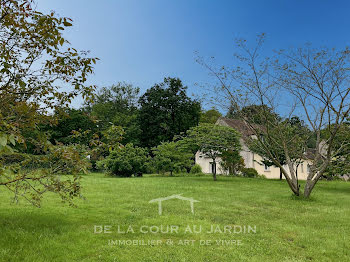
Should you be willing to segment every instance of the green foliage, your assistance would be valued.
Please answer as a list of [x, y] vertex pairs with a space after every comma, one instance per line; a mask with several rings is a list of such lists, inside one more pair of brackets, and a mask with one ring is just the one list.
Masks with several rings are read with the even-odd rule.
[[80, 146], [66, 146], [59, 145], [55, 146], [49, 146], [45, 154], [41, 155], [18, 154], [2, 156], [0, 160], [2, 175], [0, 179], [0, 184], [5, 186], [14, 193], [15, 201], [19, 196], [23, 197], [34, 205], [39, 206], [44, 195], [48, 192], [53, 192], [59, 195], [63, 201], [67, 201], [70, 205], [74, 205], [72, 201], [74, 197], [80, 196], [80, 175], [87, 172], [90, 164], [86, 156], [86, 151]]
[[201, 113], [199, 122], [202, 123], [215, 124], [216, 122], [222, 115], [216, 108], [212, 108], [212, 109], [206, 111], [202, 111]]
[[236, 175], [245, 167], [244, 160], [238, 151], [229, 150], [222, 152], [221, 160], [222, 158], [221, 165], [222, 167], [229, 172], [230, 175]]
[[123, 127], [112, 125], [110, 127], [102, 132], [103, 137], [102, 141], [104, 142], [104, 146], [108, 148], [109, 151], [111, 151], [115, 149], [116, 148], [120, 147], [120, 143], [123, 137], [124, 133]]
[[125, 83], [120, 83], [108, 87], [104, 87], [97, 92], [93, 101], [85, 105], [84, 110], [90, 113], [93, 117], [97, 119], [98, 125], [100, 130], [105, 130], [112, 124], [123, 127], [125, 133], [122, 140], [122, 144], [131, 143], [137, 145], [139, 144], [140, 130], [139, 124], [137, 120], [138, 118], [137, 100], [139, 95], [139, 88], [133, 87], [132, 85]]
[[177, 78], [165, 78], [163, 83], [157, 84], [147, 90], [145, 94], [139, 99], [140, 109], [138, 117], [142, 133], [140, 138], [142, 147], [153, 147], [159, 145], [161, 142], [170, 141], [177, 135], [198, 124], [200, 113], [200, 103], [197, 101], [189, 98], [186, 93], [187, 87], [183, 86], [181, 80]]
[[111, 174], [122, 177], [129, 177], [136, 174], [140, 173], [144, 173], [147, 167], [147, 162], [150, 160], [145, 149], [135, 146], [131, 144], [127, 144], [124, 146], [122, 146], [111, 151], [109, 155], [106, 159], [97, 162], [97, 166], [106, 170]]
[[97, 169], [96, 163], [99, 159], [100, 160], [109, 155], [109, 153], [116, 149], [117, 149], [122, 146], [121, 142], [123, 138], [124, 132], [123, 128], [119, 126], [111, 125], [110, 127], [105, 130], [104, 130], [99, 134], [94, 134], [93, 138], [90, 142], [90, 158], [92, 165], [92, 169]]
[[[50, 133], [50, 141], [53, 143], [59, 142], [66, 145], [80, 143], [78, 144], [89, 145], [90, 141], [97, 130], [97, 126], [95, 121], [85, 112], [81, 110], [73, 109], [64, 109], [56, 111], [54, 118], [58, 119], [56, 124], [52, 124], [44, 129]], [[78, 136], [76, 132], [80, 133]]]
[[193, 165], [190, 171], [191, 174], [200, 174], [202, 173], [202, 169], [200, 165], [196, 164], [194, 165]]
[[244, 107], [240, 110], [238, 110], [233, 106], [231, 105], [227, 114], [228, 119], [229, 118], [236, 119], [246, 119], [251, 123], [260, 125], [264, 125], [268, 122], [272, 122], [273, 123], [277, 121], [279, 121], [280, 118], [272, 109], [265, 105], [252, 105]]
[[[262, 164], [269, 166], [276, 165], [273, 159], [277, 160], [281, 165], [285, 165], [287, 163], [286, 159], [285, 148], [287, 148], [289, 156], [292, 162], [296, 163], [304, 158], [304, 154], [308, 144], [309, 139], [312, 135], [311, 131], [307, 127], [304, 122], [297, 117], [293, 117], [289, 119], [283, 119], [279, 117], [274, 123], [268, 122], [261, 126], [261, 137], [260, 141], [257, 139], [251, 139], [248, 144], [250, 150], [258, 154], [263, 157]], [[274, 157], [272, 159], [270, 154]]]
[[[87, 78], [93, 71], [93, 65], [98, 58], [87, 57], [87, 52], [75, 50], [63, 36], [64, 29], [72, 25], [69, 18], [59, 17], [53, 12], [44, 14], [36, 10], [34, 0], [8, 0], [0, 3], [0, 40], [1, 44], [0, 61], [0, 129], [2, 134], [0, 140], [0, 153], [11, 153], [14, 148], [22, 150], [38, 137], [42, 141], [40, 151], [44, 158], [55, 157], [49, 168], [37, 174], [30, 172], [19, 171], [15, 168], [0, 165], [0, 185], [5, 186], [12, 191], [15, 197], [22, 196], [38, 206], [43, 193], [51, 191], [58, 194], [65, 200], [71, 201], [72, 197], [79, 196], [79, 184], [78, 171], [82, 169], [80, 163], [80, 156], [74, 148], [68, 147], [51, 147], [45, 138], [45, 134], [40, 134], [40, 126], [47, 117], [47, 111], [68, 106], [75, 97], [80, 96], [85, 99], [89, 99], [95, 86], [86, 85]], [[58, 177], [63, 171], [73, 174], [73, 179], [62, 180]], [[69, 161], [77, 161], [74, 166], [68, 164]], [[34, 132], [34, 136], [27, 135]], [[63, 161], [58, 161], [58, 157]]]
[[210, 124], [199, 124], [201, 125], [192, 128], [186, 132], [186, 135], [183, 139], [181, 143], [190, 148], [194, 148], [197, 150], [199, 150], [208, 157], [212, 159], [215, 159], [222, 156], [223, 153], [228, 150], [232, 150], [234, 152], [239, 152], [241, 148], [239, 138], [240, 136], [238, 132], [232, 128], [229, 127]]
[[252, 168], [244, 168], [240, 171], [242, 172], [242, 176], [246, 177], [253, 178], [259, 177], [259, 175], [256, 169]]
[[[350, 122], [344, 122], [340, 127], [338, 133], [335, 137], [333, 142], [335, 146], [333, 146], [335, 153], [333, 158], [324, 175], [332, 176], [341, 175], [339, 176], [346, 175], [350, 175], [350, 142], [349, 144], [350, 138]], [[329, 127], [322, 131], [322, 138], [326, 140], [329, 139], [331, 127]], [[350, 119], [347, 120], [350, 121]]]
[[[240, 139], [239, 141], [240, 136], [238, 132], [232, 128], [229, 127], [210, 124], [199, 124], [201, 125], [192, 128], [186, 132], [186, 136], [182, 140], [178, 141], [190, 150], [201, 151], [205, 155], [213, 160], [214, 165], [216, 166], [216, 161], [218, 157], [222, 157], [223, 153], [227, 151], [235, 152], [239, 153], [241, 149]], [[216, 180], [216, 167], [213, 173], [214, 180]]]
[[156, 167], [158, 171], [163, 172], [170, 172], [171, 176], [175, 172], [179, 172], [189, 168], [193, 162], [192, 157], [193, 159], [193, 154], [185, 150], [181, 147], [181, 143], [177, 142], [163, 142], [158, 146], [153, 148], [153, 152], [154, 156], [153, 160]]

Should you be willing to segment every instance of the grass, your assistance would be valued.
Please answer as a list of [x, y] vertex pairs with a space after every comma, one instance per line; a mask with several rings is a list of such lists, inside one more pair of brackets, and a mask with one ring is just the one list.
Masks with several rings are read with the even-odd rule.
[[[319, 182], [310, 200], [301, 200], [292, 197], [284, 181], [257, 179], [219, 177], [219, 181], [213, 182], [211, 177], [165, 177], [115, 178], [105, 177], [101, 174], [90, 174], [83, 179], [83, 187], [85, 198], [77, 201], [78, 208], [72, 208], [61, 204], [53, 194], [44, 199], [42, 208], [38, 209], [25, 202], [18, 204], [11, 204], [11, 195], [4, 189], [0, 188], [0, 261], [151, 261], [304, 261], [350, 261], [350, 187], [348, 183], [338, 181], [330, 182]], [[147, 203], [152, 199], [180, 193], [187, 197], [191, 197], [201, 202], [195, 204], [195, 214], [191, 214], [189, 204], [185, 201], [175, 199], [164, 202], [163, 216], [159, 216], [157, 204]], [[212, 225], [223, 227], [227, 225], [245, 225], [256, 226], [256, 233], [232, 234], [227, 232], [211, 234], [207, 233]], [[174, 245], [110, 245], [109, 240], [159, 240], [165, 242], [170, 239]], [[179, 233], [139, 233], [140, 226], [161, 226], [171, 225], [179, 227]], [[112, 233], [100, 234], [94, 233], [94, 225], [110, 225]], [[202, 233], [184, 233], [186, 225], [202, 227]], [[242, 245], [228, 244], [217, 244], [214, 240], [240, 240]], [[130, 224], [136, 233], [117, 233], [118, 224], [124, 232]], [[212, 241], [212, 245], [200, 245], [200, 240]], [[184, 240], [194, 240], [194, 244], [182, 245]]]

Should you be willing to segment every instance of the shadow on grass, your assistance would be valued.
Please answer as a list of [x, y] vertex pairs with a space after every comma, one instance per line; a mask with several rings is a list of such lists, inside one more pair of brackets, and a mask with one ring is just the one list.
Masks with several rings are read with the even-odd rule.
[[346, 182], [339, 182], [339, 184], [335, 184], [331, 182], [331, 184], [329, 184], [325, 183], [321, 184], [315, 186], [318, 187], [319, 190], [326, 191], [333, 193], [345, 193], [350, 194], [350, 183]]
[[302, 193], [301, 191], [299, 196], [297, 196], [293, 194], [291, 194], [290, 199], [295, 201], [306, 202], [316, 202], [317, 200], [317, 199], [311, 196], [308, 198], [307, 198], [303, 195], [303, 191]]
[[19, 213], [10, 212], [1, 216], [0, 221], [0, 231], [2, 232], [6, 230], [14, 232], [18, 230], [30, 233], [38, 232], [43, 231], [49, 232], [53, 234], [61, 234], [65, 232], [67, 227], [73, 226], [73, 223], [71, 223], [67, 220], [62, 215], [58, 214], [46, 214], [41, 212], [31, 213], [26, 212], [24, 211]]

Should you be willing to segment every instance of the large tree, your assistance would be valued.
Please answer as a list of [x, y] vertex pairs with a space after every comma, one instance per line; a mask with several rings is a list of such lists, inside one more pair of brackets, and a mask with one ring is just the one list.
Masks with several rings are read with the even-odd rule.
[[247, 118], [252, 124], [263, 125], [267, 120], [270, 121], [278, 121], [281, 119], [279, 115], [274, 112], [272, 108], [270, 108], [266, 105], [258, 105], [252, 104], [254, 105], [249, 105], [245, 106], [240, 109], [236, 107], [233, 105], [231, 105], [226, 116], [229, 118], [236, 119], [240, 119], [243, 115], [247, 117]]
[[[237, 40], [238, 52], [236, 56], [237, 62], [234, 68], [224, 67], [216, 68], [202, 59], [197, 60], [202, 64], [215, 76], [219, 84], [215, 89], [219, 100], [234, 107], [236, 111], [240, 111], [245, 106], [254, 104], [271, 108], [275, 113], [283, 111], [283, 119], [291, 119], [292, 116], [297, 115], [306, 122], [315, 136], [315, 152], [312, 158], [307, 159], [312, 163], [304, 189], [304, 196], [308, 198], [317, 182], [323, 175], [337, 151], [336, 147], [335, 138], [341, 126], [349, 114], [350, 108], [350, 90], [349, 86], [350, 74], [350, 52], [347, 48], [340, 50], [324, 48], [313, 48], [308, 45], [301, 48], [278, 51], [275, 59], [269, 59], [261, 55], [260, 50], [264, 41], [264, 35], [257, 37], [257, 45], [251, 46], [244, 40]], [[254, 133], [259, 144], [275, 165], [280, 168], [290, 188], [296, 196], [301, 194], [292, 155], [295, 150], [295, 140], [300, 136], [296, 133], [291, 135], [290, 129], [286, 127], [285, 122], [272, 121], [268, 118], [269, 112], [264, 110], [265, 120], [263, 129], [256, 127], [247, 114], [242, 114], [241, 118], [247, 127]], [[278, 143], [282, 147], [287, 165], [286, 169], [283, 164], [273, 153], [272, 147], [266, 141], [266, 136], [274, 143]], [[322, 140], [320, 132], [327, 127], [330, 135], [326, 140]], [[302, 143], [307, 144], [306, 138]]]
[[154, 147], [165, 141], [170, 141], [177, 135], [198, 124], [200, 116], [200, 104], [199, 102], [188, 97], [186, 93], [187, 87], [183, 85], [181, 80], [177, 78], [165, 78], [163, 83], [157, 84], [147, 90], [145, 94], [139, 99], [140, 106], [139, 117], [139, 121], [142, 133], [141, 134], [141, 144], [145, 147]]
[[213, 107], [212, 109], [208, 110], [203, 110], [200, 115], [200, 119], [199, 121], [200, 123], [204, 123], [215, 124], [217, 120], [221, 117], [222, 117], [222, 115], [217, 109]]
[[85, 105], [84, 110], [90, 113], [92, 117], [97, 120], [97, 124], [100, 130], [104, 130], [113, 125], [122, 126], [125, 132], [122, 143], [124, 144], [128, 143], [139, 144], [140, 128], [137, 120], [138, 112], [138, 106], [137, 101], [139, 97], [139, 88], [135, 87], [130, 84], [124, 83], [118, 83], [109, 87], [104, 87], [98, 90], [93, 100]]
[[[64, 108], [64, 109], [56, 111], [54, 117], [58, 119], [56, 123], [51, 124], [43, 128], [49, 132], [50, 137], [50, 141], [54, 144], [57, 142], [59, 142], [67, 145], [76, 143], [81, 144], [88, 146], [94, 135], [97, 130], [97, 124], [87, 113], [82, 110], [78, 109]], [[83, 134], [79, 136], [73, 134], [75, 131]]]
[[[80, 95], [84, 98], [89, 98], [94, 87], [85, 84], [87, 78], [93, 71], [92, 64], [96, 62], [96, 58], [87, 57], [87, 52], [80, 52], [73, 48], [63, 35], [64, 29], [72, 25], [69, 18], [59, 17], [54, 13], [44, 14], [33, 9], [34, 3], [30, 0], [0, 0], [0, 131], [0, 154], [11, 153], [15, 144], [25, 144], [24, 130], [37, 130], [43, 119], [47, 117], [48, 111], [66, 106], [76, 97]], [[39, 172], [31, 172], [8, 166], [0, 165], [0, 186], [6, 187], [14, 193], [15, 197], [22, 196], [38, 205], [43, 194], [50, 191], [57, 193], [65, 200], [69, 200], [80, 194], [79, 177], [63, 179], [62, 175], [71, 172], [75, 175], [84, 170], [82, 163], [79, 159], [80, 154], [71, 147], [54, 147], [45, 144], [46, 155], [39, 161], [38, 158], [26, 162], [30, 163], [41, 161], [47, 163], [47, 167]]]

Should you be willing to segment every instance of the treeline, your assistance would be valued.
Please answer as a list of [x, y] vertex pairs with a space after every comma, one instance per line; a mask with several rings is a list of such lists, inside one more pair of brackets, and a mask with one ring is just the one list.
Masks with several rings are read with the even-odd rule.
[[[56, 108], [53, 114], [43, 116], [42, 120], [36, 129], [31, 129], [24, 133], [26, 143], [15, 145], [18, 152], [35, 155], [45, 154], [44, 148], [48, 140], [52, 145], [61, 146], [74, 146], [90, 158], [92, 169], [105, 169], [113, 174], [121, 176], [129, 176], [147, 172], [169, 172], [171, 175], [176, 172], [189, 172], [194, 164], [194, 155], [201, 146], [192, 139], [191, 143], [184, 144], [184, 138], [190, 130], [194, 130], [199, 124], [208, 125], [205, 133], [211, 130], [218, 118], [223, 115], [214, 108], [207, 110], [203, 110], [200, 101], [189, 97], [187, 93], [187, 88], [179, 78], [164, 78], [162, 83], [156, 84], [147, 90], [144, 94], [140, 94], [140, 89], [130, 84], [122, 83], [98, 89], [91, 99], [78, 109], [68, 107]], [[197, 165], [193, 170], [200, 170]], [[211, 146], [216, 146], [213, 141]]]
[[[77, 143], [89, 145], [94, 134], [101, 134], [112, 126], [121, 126], [123, 135], [120, 142], [124, 145], [128, 143], [138, 146], [150, 149], [158, 145], [162, 142], [173, 140], [174, 136], [178, 135], [201, 122], [215, 123], [217, 119], [221, 114], [216, 110], [202, 111], [200, 102], [195, 99], [191, 99], [186, 93], [187, 87], [183, 85], [180, 79], [176, 78], [165, 78], [163, 83], [156, 84], [141, 95], [139, 88], [133, 86], [125, 83], [121, 83], [108, 87], [104, 87], [98, 90], [92, 101], [83, 105], [81, 109], [66, 108], [61, 111], [55, 111], [54, 117], [57, 123], [44, 127], [50, 136], [50, 141], [53, 143], [59, 142], [64, 144]], [[83, 135], [79, 136], [72, 136], [73, 131], [78, 131]]]

